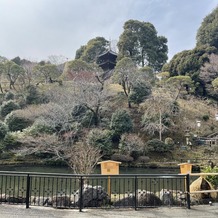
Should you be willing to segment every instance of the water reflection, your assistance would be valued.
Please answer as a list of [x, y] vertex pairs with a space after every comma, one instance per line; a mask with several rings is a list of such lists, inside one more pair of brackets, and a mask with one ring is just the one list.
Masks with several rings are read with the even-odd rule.
[[[73, 173], [72, 169], [71, 169], [67, 167], [63, 167], [39, 166], [0, 166], [0, 171], [7, 171], [26, 172], [31, 172], [50, 173], [60, 173], [71, 174]], [[154, 169], [146, 168], [134, 168], [120, 167], [120, 174], [176, 174], [180, 173], [179, 170], [179, 168], [173, 169], [158, 168]], [[94, 172], [94, 174], [99, 174], [101, 173], [100, 168], [101, 167], [97, 167]]]

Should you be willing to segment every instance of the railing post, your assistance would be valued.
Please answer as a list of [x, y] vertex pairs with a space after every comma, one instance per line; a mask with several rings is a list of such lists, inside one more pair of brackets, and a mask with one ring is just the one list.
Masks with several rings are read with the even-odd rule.
[[82, 212], [83, 204], [83, 178], [81, 175], [80, 180], [80, 190], [79, 195], [80, 193], [79, 200], [80, 198], [79, 205], [79, 211]]
[[138, 185], [137, 181], [137, 177], [136, 175], [134, 181], [135, 185], [134, 183], [135, 191], [135, 203], [134, 207], [135, 205], [135, 210], [137, 210], [137, 198], [138, 200], [137, 193], [138, 195], [137, 191], [138, 187], [137, 189], [138, 186], [137, 183]]
[[186, 176], [186, 190], [187, 204], [187, 208], [190, 209], [191, 209], [190, 204], [190, 176], [188, 173]]
[[29, 207], [30, 192], [30, 177], [28, 173], [27, 176], [27, 180], [26, 193], [26, 209], [30, 208]]

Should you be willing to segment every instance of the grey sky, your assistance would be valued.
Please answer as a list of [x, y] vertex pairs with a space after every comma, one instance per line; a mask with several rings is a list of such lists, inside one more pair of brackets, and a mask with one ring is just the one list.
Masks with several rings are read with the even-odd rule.
[[86, 44], [88, 40], [97, 36], [102, 36], [109, 40], [118, 40], [123, 30], [123, 26], [124, 22], [130, 19], [135, 19], [152, 23], [158, 31], [158, 35], [162, 35], [168, 38], [169, 58], [178, 52], [188, 49], [192, 49], [195, 45], [195, 39], [196, 33], [204, 17], [212, 11], [218, 4], [218, 0], [0, 0], [0, 56], [4, 56], [11, 59], [19, 55], [22, 58], [39, 61], [46, 58], [50, 55], [62, 55], [70, 59], [74, 59], [76, 50], [82, 45]]

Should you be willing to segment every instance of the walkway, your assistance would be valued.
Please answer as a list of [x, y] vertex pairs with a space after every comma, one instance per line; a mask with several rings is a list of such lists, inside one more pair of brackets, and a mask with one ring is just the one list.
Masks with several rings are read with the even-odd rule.
[[129, 217], [140, 218], [142, 217], [147, 218], [187, 218], [185, 217], [192, 218], [218, 218], [218, 204], [214, 204], [213, 206], [206, 205], [194, 206], [189, 210], [185, 208], [171, 207], [150, 208], [140, 209], [136, 211], [132, 209], [111, 209], [107, 210], [99, 209], [84, 209], [82, 213], [77, 210], [65, 209], [66, 210], [60, 209], [56, 209], [44, 207], [39, 207], [33, 206], [29, 209], [27, 209], [22, 205], [12, 205], [0, 204], [0, 218], [75, 218], [97, 218], [131, 218]]

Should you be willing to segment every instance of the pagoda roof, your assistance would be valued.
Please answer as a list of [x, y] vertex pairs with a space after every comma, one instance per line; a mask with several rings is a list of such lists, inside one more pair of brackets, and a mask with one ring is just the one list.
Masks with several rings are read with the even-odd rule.
[[108, 50], [98, 56], [99, 57], [101, 57], [105, 55], [110, 54], [116, 56], [117, 56], [117, 53], [111, 50]]

